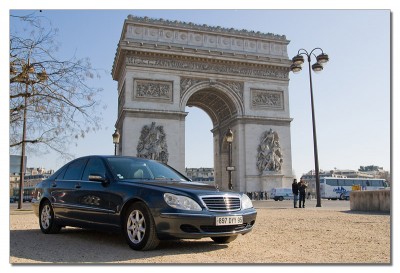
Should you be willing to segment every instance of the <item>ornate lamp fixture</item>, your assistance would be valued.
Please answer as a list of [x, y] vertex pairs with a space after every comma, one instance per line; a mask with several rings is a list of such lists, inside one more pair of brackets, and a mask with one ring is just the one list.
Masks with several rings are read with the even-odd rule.
[[[313, 90], [312, 85], [312, 78], [311, 69], [317, 73], [323, 70], [324, 65], [330, 60], [327, 54], [325, 54], [321, 48], [315, 48], [309, 53], [304, 49], [300, 49], [297, 55], [292, 58], [292, 64], [290, 67], [290, 72], [297, 73], [301, 71], [302, 69], [301, 65], [304, 63], [304, 59], [302, 55], [307, 56], [307, 60], [309, 65], [309, 70], [310, 92], [311, 96], [312, 118], [313, 132], [314, 148], [315, 170], [316, 183], [317, 207], [321, 207], [320, 183], [319, 174], [319, 167], [318, 158], [317, 143], [314, 108]], [[316, 62], [311, 67], [311, 56], [315, 56]], [[322, 51], [317, 57], [314, 53], [315, 49], [316, 50]]]

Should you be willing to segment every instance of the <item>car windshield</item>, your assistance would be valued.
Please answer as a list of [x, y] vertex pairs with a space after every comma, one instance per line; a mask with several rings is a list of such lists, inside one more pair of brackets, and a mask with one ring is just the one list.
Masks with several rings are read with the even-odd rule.
[[163, 164], [153, 161], [136, 158], [113, 157], [111, 158], [107, 158], [112, 171], [118, 179], [125, 180], [164, 180], [185, 181], [189, 181], [188, 179], [177, 172], [173, 169]]

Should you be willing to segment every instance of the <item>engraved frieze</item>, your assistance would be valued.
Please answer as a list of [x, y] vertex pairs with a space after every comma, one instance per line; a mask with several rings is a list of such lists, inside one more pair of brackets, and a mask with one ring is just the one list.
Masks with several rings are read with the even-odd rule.
[[185, 71], [190, 71], [212, 73], [230, 74], [250, 77], [263, 78], [263, 79], [268, 78], [284, 80], [288, 80], [288, 73], [286, 69], [270, 68], [257, 68], [245, 66], [233, 65], [229, 65], [221, 63], [216, 63], [205, 61], [200, 61], [183, 60], [172, 58], [164, 58], [160, 56], [156, 58], [148, 56], [135, 56], [131, 55], [126, 57], [126, 65], [134, 65], [148, 67], [157, 67], [169, 69], [175, 69]]
[[136, 99], [152, 99], [172, 101], [172, 89], [173, 83], [169, 81], [160, 81], [148, 80], [134, 79], [134, 93]]
[[269, 108], [274, 109], [283, 110], [284, 106], [283, 105], [283, 92], [281, 91], [264, 90], [260, 89], [251, 89], [251, 106], [254, 108]]

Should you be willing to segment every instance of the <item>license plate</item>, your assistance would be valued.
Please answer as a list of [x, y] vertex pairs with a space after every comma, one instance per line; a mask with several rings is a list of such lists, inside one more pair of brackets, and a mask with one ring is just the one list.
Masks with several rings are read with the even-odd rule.
[[221, 217], [216, 217], [216, 226], [233, 225], [239, 225], [243, 223], [243, 216], [223, 216]]

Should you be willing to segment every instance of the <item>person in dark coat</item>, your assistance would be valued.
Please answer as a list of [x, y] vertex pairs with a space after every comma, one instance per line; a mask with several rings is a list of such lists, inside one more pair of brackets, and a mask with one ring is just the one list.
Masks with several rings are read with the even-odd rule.
[[[306, 190], [307, 186], [305, 182], [304, 183], [303, 179], [300, 179], [300, 182], [298, 184], [299, 196], [300, 194], [299, 203], [299, 207], [305, 208], [305, 202]], [[301, 202], [303, 201], [303, 206], [301, 206]]]
[[298, 184], [296, 179], [294, 179], [292, 185], [292, 191], [294, 199], [294, 208], [297, 208], [296, 204], [297, 204], [299, 190], [298, 189]]

